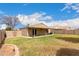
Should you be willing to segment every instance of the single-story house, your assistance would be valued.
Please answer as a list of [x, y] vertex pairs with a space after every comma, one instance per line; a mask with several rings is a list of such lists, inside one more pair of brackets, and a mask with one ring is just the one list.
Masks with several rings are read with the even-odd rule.
[[35, 36], [46, 35], [49, 33], [48, 28], [49, 30], [48, 26], [42, 23], [37, 23], [39, 24], [35, 24], [31, 25], [31, 24], [26, 27], [27, 28], [22, 28], [18, 30], [12, 31], [6, 31], [6, 32], [8, 38], [19, 36], [17, 37], [24, 36], [31, 37]]
[[18, 30], [10, 31], [6, 31], [6, 34], [7, 38], [18, 37], [25, 36], [29, 37], [38, 36], [50, 34], [79, 34], [79, 29], [73, 30], [71, 28], [63, 26], [58, 26], [60, 25], [57, 26], [49, 27], [46, 25], [42, 23], [37, 23], [39, 24], [35, 24], [31, 25], [31, 24], [26, 27], [27, 28], [22, 28]]
[[21, 29], [20, 30], [22, 31], [22, 35], [27, 36], [34, 36], [47, 35], [48, 33], [48, 28], [49, 30], [48, 26], [42, 23], [38, 23], [40, 24], [28, 25], [28, 27], [27, 28]]

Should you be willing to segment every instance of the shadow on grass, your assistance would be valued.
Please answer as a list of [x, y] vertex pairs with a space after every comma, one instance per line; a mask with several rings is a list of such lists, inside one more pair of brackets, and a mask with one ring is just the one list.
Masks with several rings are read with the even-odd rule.
[[79, 50], [75, 49], [67, 48], [61, 48], [57, 51], [56, 56], [79, 56]]
[[75, 38], [69, 37], [55, 37], [58, 39], [64, 40], [69, 42], [78, 43], [79, 43], [79, 38]]

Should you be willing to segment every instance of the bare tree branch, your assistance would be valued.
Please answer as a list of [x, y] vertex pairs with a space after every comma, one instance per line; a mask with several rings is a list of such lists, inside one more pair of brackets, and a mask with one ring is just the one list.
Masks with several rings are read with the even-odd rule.
[[2, 21], [0, 23], [5, 24], [13, 30], [14, 28], [15, 30], [15, 27], [17, 24], [19, 22], [17, 17], [11, 16], [4, 16], [2, 19]]

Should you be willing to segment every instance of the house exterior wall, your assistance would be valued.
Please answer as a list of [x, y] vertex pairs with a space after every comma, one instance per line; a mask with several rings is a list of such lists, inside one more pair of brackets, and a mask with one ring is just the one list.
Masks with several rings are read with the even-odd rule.
[[32, 31], [33, 29], [32, 28], [28, 28], [28, 36], [32, 36], [30, 37], [34, 36], [32, 35]]
[[36, 29], [37, 31], [37, 35], [36, 33], [37, 36], [42, 35], [47, 35], [48, 33], [48, 29]]
[[[48, 29], [47, 29], [35, 28], [36, 30], [36, 36], [43, 35], [49, 34], [48, 33]], [[29, 28], [28, 30], [29, 36], [34, 36], [32, 31], [33, 29], [34, 28]]]

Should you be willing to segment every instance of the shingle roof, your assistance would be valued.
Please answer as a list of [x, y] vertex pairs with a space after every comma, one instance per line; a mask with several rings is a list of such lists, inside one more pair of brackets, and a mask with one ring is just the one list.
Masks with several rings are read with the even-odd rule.
[[48, 28], [48, 26], [42, 23], [39, 23], [37, 24], [30, 25], [27, 27], [32, 28]]

